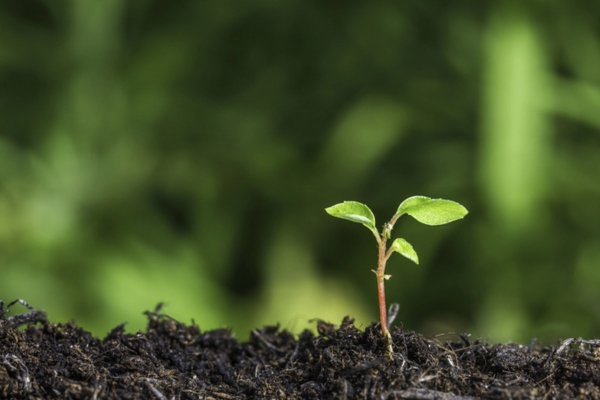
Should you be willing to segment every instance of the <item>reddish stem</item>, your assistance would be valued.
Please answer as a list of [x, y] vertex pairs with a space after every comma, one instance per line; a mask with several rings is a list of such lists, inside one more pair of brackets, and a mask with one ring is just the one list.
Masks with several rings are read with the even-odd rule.
[[382, 332], [385, 337], [391, 337], [387, 325], [387, 314], [385, 294], [385, 265], [387, 260], [386, 253], [386, 245], [387, 239], [385, 235], [382, 235], [381, 240], [379, 244], [379, 249], [378, 266], [376, 274], [378, 291], [379, 306], [380, 316], [380, 320]]
[[385, 295], [385, 282], [386, 278], [385, 271], [386, 262], [393, 252], [392, 249], [387, 250], [387, 239], [390, 238], [393, 227], [397, 220], [402, 214], [395, 214], [389, 222], [384, 225], [381, 235], [375, 234], [379, 246], [378, 265], [376, 273], [380, 316], [380, 321], [382, 333], [387, 343], [388, 351], [388, 357], [392, 358], [393, 351], [391, 335], [388, 328], [387, 315], [387, 309]]

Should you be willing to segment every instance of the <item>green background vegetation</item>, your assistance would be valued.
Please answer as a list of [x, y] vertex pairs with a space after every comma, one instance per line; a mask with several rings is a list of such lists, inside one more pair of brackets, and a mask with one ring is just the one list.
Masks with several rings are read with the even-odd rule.
[[426, 333], [469, 332], [492, 341], [550, 341], [570, 336], [600, 336], [600, 26], [600, 2], [574, 1], [297, 1], [1, 0], [0, 5], [0, 299], [22, 298], [49, 313], [52, 322], [74, 320], [100, 336], [126, 320], [130, 331], [145, 327], [144, 312], [164, 300], [166, 313], [187, 323], [193, 318], [203, 330], [228, 326], [243, 340], [250, 329], [277, 322], [296, 333], [316, 317], [336, 323], [350, 313], [362, 327], [378, 319], [375, 276], [376, 248], [372, 235], [363, 228], [329, 218], [323, 208], [347, 199], [368, 203], [381, 224], [394, 213], [402, 199], [414, 195], [448, 198], [463, 204], [471, 213], [462, 221], [433, 229], [408, 218], [399, 222], [394, 232], [410, 241], [421, 257], [419, 267], [397, 256], [388, 263], [387, 301], [402, 303], [399, 317], [405, 328]]

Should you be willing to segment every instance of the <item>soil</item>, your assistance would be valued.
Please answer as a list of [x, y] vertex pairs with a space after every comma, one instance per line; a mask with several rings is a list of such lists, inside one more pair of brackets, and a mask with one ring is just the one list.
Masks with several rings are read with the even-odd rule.
[[321, 321], [317, 323], [317, 335], [306, 330], [297, 337], [275, 326], [252, 330], [249, 341], [240, 342], [226, 328], [203, 332], [195, 324], [185, 325], [161, 313], [159, 306], [154, 312], [146, 312], [148, 323], [147, 331], [126, 335], [123, 325], [116, 327], [103, 339], [96, 338], [72, 322], [65, 324], [48, 323], [42, 310], [8, 317], [0, 307], [0, 398], [13, 399], [343, 399], [409, 399], [432, 400], [505, 399], [600, 399], [600, 341], [566, 340], [556, 347], [525, 346], [517, 344], [487, 344], [480, 340], [471, 341], [468, 335], [453, 336], [454, 341], [445, 342], [398, 328], [392, 330], [394, 349], [393, 359], [386, 358], [386, 347], [377, 323], [362, 331], [356, 328], [351, 317], [344, 318], [339, 328]]

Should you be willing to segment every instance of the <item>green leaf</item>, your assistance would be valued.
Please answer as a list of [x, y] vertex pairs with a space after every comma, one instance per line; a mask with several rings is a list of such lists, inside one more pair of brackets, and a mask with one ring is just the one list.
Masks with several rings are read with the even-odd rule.
[[416, 252], [413, 248], [411, 244], [402, 238], [399, 238], [394, 240], [391, 247], [392, 250], [402, 255], [417, 264], [419, 264], [418, 256]]
[[397, 215], [406, 214], [410, 215], [418, 221], [424, 224], [434, 226], [449, 223], [462, 218], [468, 213], [467, 209], [458, 203], [453, 201], [442, 199], [433, 199], [423, 196], [413, 196], [402, 202], [397, 211]]
[[345, 201], [325, 209], [326, 212], [332, 216], [343, 219], [362, 224], [372, 230], [376, 230], [375, 225], [375, 217], [371, 210], [365, 205], [359, 202], [353, 201]]

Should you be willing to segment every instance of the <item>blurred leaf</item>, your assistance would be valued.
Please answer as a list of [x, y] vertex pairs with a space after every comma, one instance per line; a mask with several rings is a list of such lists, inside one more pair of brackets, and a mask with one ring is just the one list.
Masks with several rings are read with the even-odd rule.
[[557, 94], [554, 99], [555, 104], [551, 105], [549, 110], [561, 115], [589, 124], [599, 130], [600, 128], [600, 114], [598, 111], [600, 108], [600, 86], [584, 81], [577, 81], [561, 79], [555, 80], [555, 86]]
[[321, 161], [323, 165], [320, 169], [330, 175], [336, 176], [335, 185], [345, 186], [355, 184], [366, 176], [379, 160], [383, 158], [404, 135], [404, 129], [408, 123], [409, 115], [405, 107], [399, 102], [388, 98], [368, 96], [347, 109], [340, 119], [332, 134], [322, 150]]
[[548, 79], [549, 69], [544, 44], [535, 23], [524, 12], [500, 7], [495, 10], [486, 34], [486, 50], [484, 98], [480, 180], [496, 223], [506, 231], [516, 235], [523, 234], [533, 226], [536, 217], [542, 209], [539, 205], [546, 193], [549, 177], [547, 166], [551, 156], [552, 133], [548, 125], [548, 116], [544, 105], [553, 100], [553, 88]]

